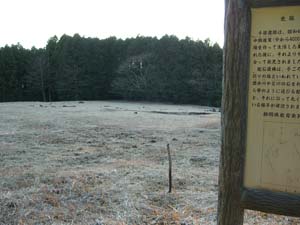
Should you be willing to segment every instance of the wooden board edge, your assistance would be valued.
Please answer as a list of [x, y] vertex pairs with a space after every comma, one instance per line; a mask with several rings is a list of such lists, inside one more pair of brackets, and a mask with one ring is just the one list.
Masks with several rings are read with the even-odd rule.
[[249, 3], [250, 7], [256, 8], [263, 7], [268, 7], [285, 6], [291, 6], [300, 5], [299, 0], [249, 0]]
[[280, 192], [276, 192], [265, 190], [256, 189], [244, 188], [241, 195], [241, 202], [244, 209], [248, 209], [260, 211], [267, 213], [271, 213], [276, 214], [288, 216], [300, 217], [300, 194], [291, 194]]

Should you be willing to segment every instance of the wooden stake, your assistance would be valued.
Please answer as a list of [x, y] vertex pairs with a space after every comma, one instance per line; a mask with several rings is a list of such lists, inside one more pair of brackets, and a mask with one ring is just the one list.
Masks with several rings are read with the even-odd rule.
[[169, 193], [171, 193], [172, 189], [172, 162], [170, 148], [168, 143], [167, 146], [168, 155], [169, 165]]

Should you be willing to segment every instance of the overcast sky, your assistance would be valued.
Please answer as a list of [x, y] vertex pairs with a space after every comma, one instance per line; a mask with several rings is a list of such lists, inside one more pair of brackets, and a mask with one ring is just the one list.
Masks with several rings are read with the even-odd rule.
[[59, 38], [62, 34], [72, 35], [78, 32], [81, 36], [90, 37], [106, 38], [110, 36], [114, 36], [124, 39], [128, 37], [145, 36], [155, 36], [159, 38], [166, 34], [173, 34], [180, 38], [184, 38], [188, 36], [195, 40], [204, 40], [209, 37], [212, 42], [216, 42], [223, 46], [224, 0], [0, 0], [0, 48], [6, 44], [10, 45], [19, 42], [26, 48], [37, 47], [45, 47], [48, 39], [56, 34]]

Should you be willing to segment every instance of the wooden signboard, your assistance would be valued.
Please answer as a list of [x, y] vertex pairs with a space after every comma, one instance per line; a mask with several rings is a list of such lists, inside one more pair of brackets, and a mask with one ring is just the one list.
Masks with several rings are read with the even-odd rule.
[[226, 0], [224, 60], [224, 81], [222, 107], [222, 146], [220, 162], [219, 185], [218, 225], [238, 225], [243, 223], [243, 215], [244, 209], [252, 209], [272, 213], [294, 216], [300, 216], [300, 61], [300, 1], [264, 0]]
[[250, 66], [248, 88], [248, 107], [245, 166], [245, 172], [244, 183], [246, 187], [253, 188], [264, 188], [269, 190], [280, 191], [291, 193], [300, 193], [300, 6], [290, 6], [286, 7], [252, 8], [251, 13], [252, 17], [251, 24], [250, 53]]

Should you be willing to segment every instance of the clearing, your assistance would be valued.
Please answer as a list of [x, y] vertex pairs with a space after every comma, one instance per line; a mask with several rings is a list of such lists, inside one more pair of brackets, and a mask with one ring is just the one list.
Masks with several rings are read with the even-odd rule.
[[[89, 102], [62, 102], [46, 103], [34, 102], [0, 103], [0, 224], [88, 224], [92, 225], [111, 224], [216, 224], [218, 180], [218, 166], [220, 147], [220, 113], [216, 110], [208, 107], [145, 103], [136, 103], [105, 101], [93, 101]], [[245, 224], [300, 224], [299, 220], [295, 218], [271, 215], [247, 210], [245, 217]], [[173, 164], [173, 193], [168, 194], [168, 166], [166, 145], [169, 143], [172, 152]]]

